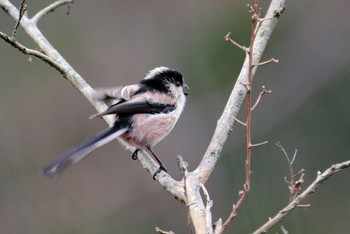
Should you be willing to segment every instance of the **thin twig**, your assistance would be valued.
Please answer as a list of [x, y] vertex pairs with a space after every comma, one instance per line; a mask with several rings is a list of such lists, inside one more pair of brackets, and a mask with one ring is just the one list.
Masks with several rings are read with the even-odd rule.
[[246, 125], [247, 124], [241, 121], [237, 118], [234, 116], [233, 115], [233, 119], [245, 127]]
[[231, 32], [230, 32], [224, 37], [225, 39], [225, 41], [229, 41], [230, 42], [234, 45], [241, 49], [242, 50], [247, 53], [249, 51], [247, 47], [246, 49], [246, 47], [241, 45], [233, 40], [230, 36]]
[[254, 232], [252, 233], [255, 234], [266, 233], [267, 231], [282, 220], [288, 215], [289, 215], [292, 210], [301, 206], [303, 208], [311, 206], [309, 205], [301, 205], [301, 202], [311, 194], [315, 192], [320, 185], [332, 176], [337, 173], [345, 169], [350, 167], [350, 160], [349, 160], [331, 166], [322, 173], [318, 172], [316, 179], [297, 197], [281, 210], [272, 218], [271, 218], [264, 224]]
[[262, 86], [262, 91], [260, 92], [258, 97], [255, 103], [251, 109], [252, 111], [256, 108], [259, 103], [261, 99], [264, 94], [271, 94], [272, 92], [272, 90], [266, 90], [265, 86]]
[[[290, 178], [289, 182], [285, 176], [284, 180], [290, 185], [288, 187], [290, 191], [290, 201], [292, 201], [300, 194], [301, 190], [301, 186], [304, 182], [305, 171], [306, 170], [302, 169], [297, 173], [295, 175], [294, 171], [293, 164], [296, 158], [297, 154], [297, 148], [294, 152], [292, 159], [290, 159], [289, 155], [279, 141], [278, 143], [277, 141], [276, 145], [283, 153], [287, 160], [290, 172]], [[299, 179], [297, 180], [294, 179], [299, 175]]]
[[249, 148], [258, 147], [263, 145], [268, 144], [268, 141], [262, 141], [264, 142], [256, 143], [252, 144], [252, 142], [249, 146]]
[[[255, 37], [255, 31], [257, 26], [256, 21], [253, 20], [251, 28], [250, 41], [247, 56], [248, 54], [248, 76], [247, 81], [245, 87], [247, 91], [246, 102], [247, 110], [247, 114], [245, 123], [246, 131], [246, 158], [245, 162], [246, 174], [245, 183], [242, 190], [239, 194], [239, 198], [235, 205], [233, 205], [233, 208], [229, 216], [223, 224], [221, 233], [223, 232], [231, 222], [237, 215], [238, 210], [243, 203], [247, 196], [250, 190], [250, 183], [251, 171], [250, 167], [251, 163], [251, 157], [252, 153], [251, 148], [251, 129], [252, 107], [252, 95], [251, 90], [252, 92], [253, 70], [254, 66], [253, 65], [253, 53]], [[258, 10], [259, 6], [257, 0], [253, 7], [250, 8], [250, 12], [253, 14], [252, 19], [254, 19], [255, 15]]]
[[31, 49], [28, 48], [16, 41], [13, 37], [9, 37], [9, 36], [2, 32], [0, 32], [0, 37], [5, 41], [17, 49], [24, 54], [28, 55], [32, 55], [42, 60], [48, 64], [53, 67], [57, 70], [66, 78], [67, 75], [64, 69], [62, 69], [61, 65], [55, 61], [55, 60], [39, 51]]
[[280, 228], [283, 234], [288, 234], [288, 233], [287, 229], [283, 226], [280, 227]]
[[255, 64], [252, 65], [257, 66], [261, 66], [266, 65], [272, 63], [278, 63], [279, 61], [279, 60], [272, 58], [269, 60], [265, 61]]
[[13, 30], [12, 35], [13, 39], [15, 40], [17, 30], [20, 24], [20, 22], [25, 13], [27, 9], [26, 0], [22, 0], [19, 11], [18, 21], [17, 19], [16, 24]]
[[155, 231], [158, 233], [165, 234], [176, 234], [172, 231], [165, 231], [159, 228], [160, 227], [155, 227]]
[[[249, 60], [247, 55], [235, 85], [227, 102], [222, 114], [217, 122], [217, 125], [206, 151], [200, 163], [194, 172], [199, 173], [201, 180], [200, 182], [204, 184], [210, 176], [219, 158], [227, 138], [233, 127], [234, 120], [233, 116], [236, 117], [247, 94], [247, 89], [241, 84], [248, 83]], [[277, 24], [277, 19], [276, 17], [268, 21], [264, 21], [261, 25], [256, 36], [254, 47], [256, 50], [253, 56], [253, 62], [258, 64], [270, 38], [274, 29]], [[284, 8], [285, 0], [272, 0], [265, 17], [270, 18], [274, 16], [276, 9]], [[253, 73], [254, 75], [258, 67], [254, 67]]]
[[54, 11], [57, 8], [64, 5], [68, 4], [69, 7], [74, 1], [75, 0], [59, 0], [49, 5], [35, 14], [32, 18], [32, 20], [35, 24], [36, 23], [45, 15], [49, 13]]
[[264, 89], [257, 100], [253, 106], [252, 103], [252, 95], [253, 77], [257, 66], [254, 64], [259, 64], [255, 59], [253, 51], [254, 51], [255, 40], [257, 39], [257, 33], [260, 29], [264, 20], [261, 20], [260, 17], [261, 10], [259, 6], [259, 0], [255, 0], [253, 7], [249, 5], [249, 10], [252, 14], [252, 22], [249, 46], [247, 54], [248, 60], [248, 65], [247, 63], [248, 71], [247, 78], [246, 82], [242, 82], [246, 90], [246, 107], [247, 114], [245, 123], [246, 131], [246, 158], [245, 162], [246, 174], [245, 183], [243, 187], [243, 190], [239, 192], [239, 197], [237, 203], [233, 207], [231, 212], [226, 220], [223, 224], [220, 233], [224, 231], [230, 223], [237, 215], [238, 210], [248, 195], [250, 190], [251, 172], [251, 166], [252, 148], [260, 146], [269, 142], [266, 141], [255, 144], [251, 144], [251, 127], [252, 111], [260, 101], [262, 95], [266, 93], [271, 92]]

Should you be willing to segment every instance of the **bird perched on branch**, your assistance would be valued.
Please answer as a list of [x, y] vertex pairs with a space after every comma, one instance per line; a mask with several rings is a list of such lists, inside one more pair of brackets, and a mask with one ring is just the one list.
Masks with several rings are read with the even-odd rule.
[[78, 162], [91, 152], [96, 149], [116, 139], [120, 141], [128, 148], [134, 151], [132, 158], [137, 160], [137, 154], [139, 150], [147, 150], [155, 158], [159, 165], [159, 168], [154, 175], [153, 178], [162, 170], [166, 171], [164, 165], [154, 153], [151, 149], [172, 131], [184, 108], [186, 99], [184, 89], [189, 87], [184, 82], [182, 75], [176, 70], [165, 67], [157, 67], [149, 72], [138, 84], [98, 90], [95, 94], [95, 98], [102, 101], [109, 101], [113, 104], [103, 112], [92, 115], [90, 118], [101, 117], [107, 115], [115, 115], [115, 121], [112, 126], [100, 132], [59, 156], [56, 160], [47, 165], [43, 170], [44, 175], [51, 176], [63, 171], [70, 165]]

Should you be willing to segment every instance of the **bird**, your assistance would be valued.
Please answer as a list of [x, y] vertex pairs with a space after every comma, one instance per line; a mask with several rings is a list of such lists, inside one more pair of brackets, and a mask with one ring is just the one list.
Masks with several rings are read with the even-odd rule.
[[93, 96], [96, 100], [104, 101], [111, 105], [104, 111], [90, 116], [90, 119], [110, 115], [114, 115], [114, 123], [109, 127], [103, 130], [60, 155], [53, 161], [43, 168], [43, 174], [50, 177], [54, 176], [61, 173], [69, 166], [78, 162], [84, 158], [90, 153], [96, 149], [116, 139], [118, 139], [126, 148], [132, 150], [132, 159], [137, 160], [137, 153], [141, 150], [145, 150], [149, 152], [159, 164], [159, 169], [153, 174], [153, 180], [160, 171], [167, 171], [164, 165], [152, 150], [152, 148], [167, 136], [174, 127], [184, 109], [187, 95], [185, 88], [190, 88], [185, 84], [181, 73], [176, 70], [162, 66], [150, 70], [142, 80], [137, 84], [107, 88], [103, 88], [96, 90]]

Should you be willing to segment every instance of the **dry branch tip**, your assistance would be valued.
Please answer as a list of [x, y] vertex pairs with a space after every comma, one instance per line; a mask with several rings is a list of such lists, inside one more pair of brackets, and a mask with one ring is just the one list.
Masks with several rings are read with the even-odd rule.
[[250, 52], [249, 51], [247, 47], [246, 49], [246, 47], [241, 45], [235, 41], [230, 37], [231, 33], [230, 31], [224, 38], [226, 42], [227, 41], [231, 43], [242, 50], [246, 53]]
[[263, 95], [267, 94], [271, 94], [272, 92], [272, 90], [267, 90], [265, 86], [262, 86], [262, 91], [260, 92], [258, 97], [256, 101], [251, 109], [253, 111], [257, 106], [260, 102], [261, 99]]
[[19, 14], [18, 19], [13, 30], [12, 34], [12, 38], [15, 40], [16, 35], [18, 27], [19, 27], [20, 23], [21, 20], [27, 10], [26, 0], [22, 0], [19, 11]]
[[32, 17], [32, 21], [35, 23], [36, 23], [44, 16], [50, 13], [51, 12], [55, 11], [58, 7], [65, 5], [67, 5], [68, 8], [66, 13], [68, 16], [69, 12], [70, 14], [71, 6], [74, 2], [74, 0], [57, 0], [57, 1], [49, 5], [38, 12]]
[[263, 141], [263, 142], [252, 144], [249, 145], [249, 148], [258, 147], [263, 145], [268, 144], [268, 141]]
[[261, 66], [273, 63], [278, 63], [279, 61], [279, 60], [272, 58], [266, 61], [261, 62], [256, 64], [253, 64], [253, 66]]
[[155, 227], [155, 231], [158, 233], [165, 234], [176, 234], [172, 231], [165, 231], [159, 228], [160, 227]]

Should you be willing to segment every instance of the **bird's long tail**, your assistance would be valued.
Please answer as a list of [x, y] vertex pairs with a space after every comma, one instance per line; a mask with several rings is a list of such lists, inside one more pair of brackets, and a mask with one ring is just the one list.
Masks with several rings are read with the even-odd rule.
[[115, 127], [111, 127], [104, 130], [98, 133], [92, 137], [84, 141], [80, 144], [64, 153], [55, 160], [43, 168], [43, 174], [47, 176], [53, 176], [61, 172], [69, 166], [76, 163], [82, 159], [91, 152], [96, 149], [110, 142], [118, 137], [127, 131], [127, 129], [120, 129]]

